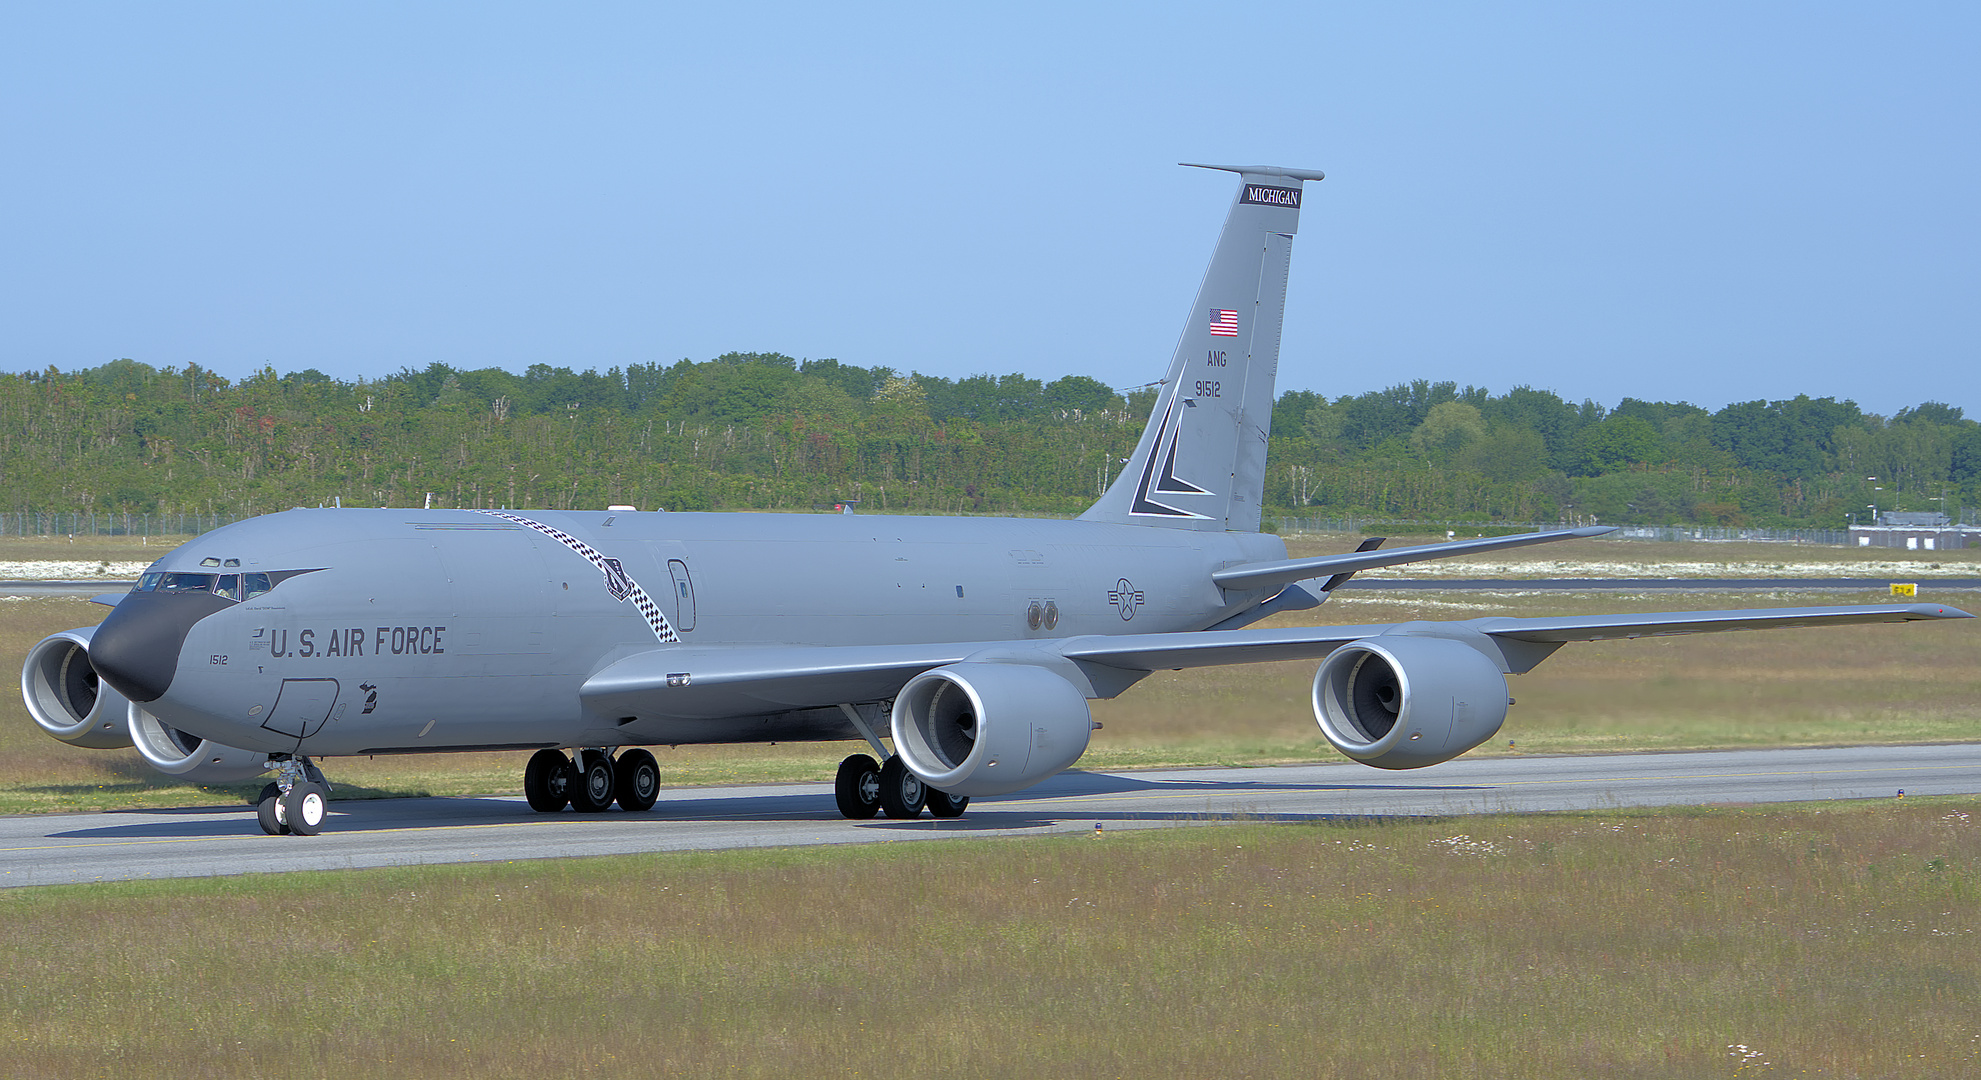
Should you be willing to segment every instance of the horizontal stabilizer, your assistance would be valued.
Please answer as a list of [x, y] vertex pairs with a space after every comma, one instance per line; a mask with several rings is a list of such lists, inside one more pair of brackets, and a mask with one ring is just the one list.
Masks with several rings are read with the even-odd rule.
[[1179, 163], [1183, 166], [1235, 173], [1245, 175], [1283, 178], [1304, 181], [1319, 181], [1325, 178], [1323, 171], [1264, 165], [1249, 165], [1245, 166], [1198, 163]]
[[1615, 531], [1612, 526], [1592, 526], [1581, 528], [1458, 541], [1404, 548], [1363, 551], [1334, 555], [1232, 566], [1213, 572], [1212, 579], [1221, 588], [1232, 591], [1244, 591], [1316, 578], [1420, 561], [1456, 557], [1569, 539], [1599, 536]]

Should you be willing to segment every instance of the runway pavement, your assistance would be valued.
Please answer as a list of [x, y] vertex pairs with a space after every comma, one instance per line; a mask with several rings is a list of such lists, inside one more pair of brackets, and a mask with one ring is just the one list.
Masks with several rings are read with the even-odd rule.
[[518, 798], [453, 798], [335, 802], [323, 836], [271, 837], [260, 833], [251, 806], [0, 818], [0, 887], [707, 849], [885, 842], [1199, 825], [1242, 818], [1291, 822], [1392, 815], [1450, 815], [1664, 805], [1779, 802], [1981, 793], [1981, 744], [1957, 745], [1556, 757], [1463, 759], [1412, 772], [1385, 772], [1349, 763], [1250, 769], [1193, 769], [1112, 774], [1074, 771], [1020, 794], [974, 801], [963, 819], [853, 822], [838, 817], [828, 785], [774, 785], [674, 790], [649, 814], [536, 815]]

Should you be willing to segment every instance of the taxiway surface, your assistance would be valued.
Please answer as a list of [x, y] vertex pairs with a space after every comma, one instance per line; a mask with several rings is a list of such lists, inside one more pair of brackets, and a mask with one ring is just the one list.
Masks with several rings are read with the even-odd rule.
[[1239, 819], [1302, 821], [1374, 816], [1607, 809], [1631, 806], [1781, 802], [1981, 793], [1981, 744], [1952, 745], [1555, 757], [1462, 759], [1407, 773], [1384, 772], [1349, 763], [1246, 769], [1194, 769], [1122, 773], [1070, 772], [1022, 793], [975, 801], [961, 819], [853, 822], [838, 817], [828, 785], [810, 784], [669, 790], [651, 814], [536, 815], [518, 798], [441, 798], [335, 802], [324, 833], [312, 838], [262, 835], [251, 806], [0, 817], [0, 887], [707, 849], [883, 842], [1197, 825]]

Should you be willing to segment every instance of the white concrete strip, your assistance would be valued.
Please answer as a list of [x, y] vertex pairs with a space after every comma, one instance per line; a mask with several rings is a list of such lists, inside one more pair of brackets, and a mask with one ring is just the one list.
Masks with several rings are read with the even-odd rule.
[[690, 850], [882, 842], [1200, 825], [1243, 819], [1310, 821], [1378, 816], [1605, 809], [1638, 806], [1806, 801], [1981, 793], [1981, 745], [1963, 745], [1557, 757], [1464, 759], [1408, 773], [1382, 772], [1347, 763], [1248, 769], [1194, 769], [1111, 774], [1074, 771], [1021, 794], [975, 801], [962, 819], [852, 822], [840, 819], [825, 785], [774, 785], [674, 790], [649, 814], [536, 815], [517, 797], [335, 802], [325, 833], [312, 838], [263, 836], [251, 807], [0, 817], [0, 887]]

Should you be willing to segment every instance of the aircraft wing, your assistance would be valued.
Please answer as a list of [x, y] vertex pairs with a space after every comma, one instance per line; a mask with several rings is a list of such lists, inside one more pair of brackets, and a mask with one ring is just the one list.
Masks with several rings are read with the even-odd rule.
[[1238, 591], [1268, 587], [1326, 576], [1350, 574], [1363, 570], [1428, 560], [1457, 557], [1568, 539], [1600, 536], [1616, 530], [1610, 526], [1592, 526], [1581, 528], [1467, 540], [1395, 549], [1362, 551], [1333, 555], [1231, 566], [1214, 572], [1212, 580], [1223, 589]]
[[1503, 669], [1515, 674], [1529, 670], [1563, 643], [1746, 630], [1974, 617], [1963, 610], [1936, 604], [1898, 604], [1754, 609], [1542, 618], [1493, 617], [1449, 622], [1418, 621], [1404, 624], [1256, 629], [1067, 639], [1059, 651], [1070, 659], [1141, 670], [1155, 670], [1292, 659], [1318, 658], [1351, 641], [1389, 633], [1489, 639], [1504, 656]]
[[[589, 710], [608, 716], [662, 713], [672, 717], [705, 719], [888, 699], [920, 672], [973, 659], [1061, 667], [1069, 661], [1092, 676], [1092, 665], [1132, 672], [1323, 657], [1349, 642], [1391, 633], [1456, 638], [1488, 645], [1499, 654], [1503, 671], [1525, 673], [1565, 642], [1747, 630], [1973, 617], [1964, 611], [1935, 603], [1709, 611], [1523, 619], [1499, 617], [1470, 620], [1076, 637], [1053, 640], [845, 646], [787, 645], [649, 649], [610, 664], [588, 679], [579, 693]], [[1091, 686], [1118, 685], [1104, 678], [1089, 678]]]
[[782, 645], [652, 649], [629, 656], [598, 671], [581, 687], [580, 696], [587, 708], [607, 717], [656, 712], [683, 719], [711, 719], [890, 698], [916, 673], [958, 662], [998, 642], [841, 646]]

